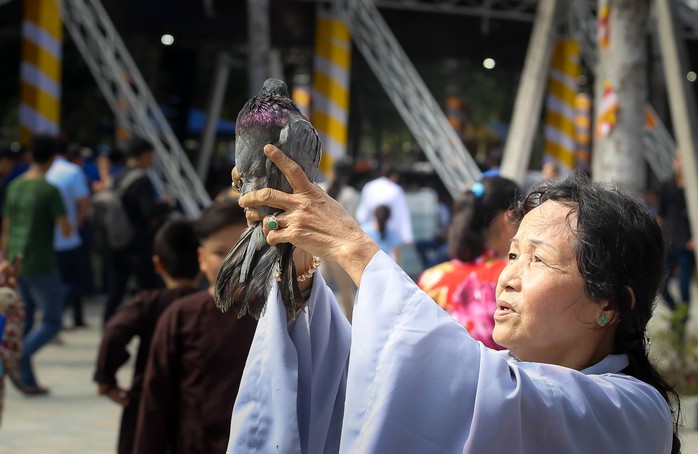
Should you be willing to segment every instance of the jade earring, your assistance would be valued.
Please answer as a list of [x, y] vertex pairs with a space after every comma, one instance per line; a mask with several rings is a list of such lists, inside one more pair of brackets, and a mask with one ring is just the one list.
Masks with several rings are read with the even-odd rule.
[[599, 316], [598, 320], [598, 324], [601, 326], [603, 326], [608, 323], [608, 317], [604, 314], [603, 314]]

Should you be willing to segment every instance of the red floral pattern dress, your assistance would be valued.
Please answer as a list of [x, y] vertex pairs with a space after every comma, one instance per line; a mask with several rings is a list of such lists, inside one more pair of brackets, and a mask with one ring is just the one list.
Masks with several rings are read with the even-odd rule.
[[496, 349], [504, 349], [491, 339], [494, 326], [494, 320], [493, 316], [496, 309], [496, 298], [495, 293], [498, 277], [507, 263], [504, 259], [497, 258], [495, 251], [487, 251], [473, 262], [466, 263], [455, 259], [435, 266], [424, 271], [419, 278], [418, 285], [446, 311], [467, 329], [472, 337], [488, 347]]
[[5, 387], [5, 376], [8, 370], [18, 368], [18, 361], [22, 351], [22, 343], [25, 318], [24, 305], [20, 298], [17, 301], [7, 307], [4, 314], [5, 318], [4, 331], [0, 337], [2, 340], [0, 343], [0, 362], [3, 362], [2, 373], [0, 376], [0, 426], [2, 421], [2, 413], [4, 405]]

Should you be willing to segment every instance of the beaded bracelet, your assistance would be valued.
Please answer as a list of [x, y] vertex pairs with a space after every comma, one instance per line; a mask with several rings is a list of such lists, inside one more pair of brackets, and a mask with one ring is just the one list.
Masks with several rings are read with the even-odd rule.
[[321, 261], [320, 257], [314, 256], [313, 255], [313, 260], [311, 265], [307, 271], [297, 277], [298, 282], [301, 283], [305, 282], [307, 279], [311, 278], [314, 273], [316, 272], [320, 265]]
[[[317, 271], [321, 263], [321, 259], [317, 256], [313, 256], [312, 263], [307, 271], [302, 274], [297, 276], [297, 282], [302, 283], [311, 278], [313, 274]], [[276, 279], [279, 283], [281, 280], [281, 272], [277, 270], [276, 275]]]

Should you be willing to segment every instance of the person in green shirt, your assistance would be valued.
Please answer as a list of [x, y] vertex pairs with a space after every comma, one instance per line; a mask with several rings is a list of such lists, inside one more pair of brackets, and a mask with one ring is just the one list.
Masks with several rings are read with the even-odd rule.
[[[7, 372], [13, 383], [25, 395], [47, 394], [49, 390], [38, 385], [31, 363], [32, 356], [55, 336], [60, 331], [65, 292], [59, 274], [54, 248], [54, 227], [58, 225], [63, 235], [67, 236], [72, 232], [59, 190], [45, 181], [45, 174], [50, 167], [56, 154], [58, 143], [55, 138], [47, 135], [36, 135], [33, 139], [30, 148], [32, 159], [29, 169], [8, 186], [3, 211], [3, 225], [0, 246], [5, 257], [11, 258], [22, 257], [22, 263], [18, 278], [19, 290], [25, 304], [26, 318], [22, 355], [19, 362], [19, 368]], [[42, 313], [41, 324], [34, 326], [34, 312], [37, 307]]]

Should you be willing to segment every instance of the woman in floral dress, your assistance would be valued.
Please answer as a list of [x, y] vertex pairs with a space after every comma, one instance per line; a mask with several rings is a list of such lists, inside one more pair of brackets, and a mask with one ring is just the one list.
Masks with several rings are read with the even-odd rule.
[[486, 347], [502, 349], [492, 338], [494, 323], [493, 315], [496, 309], [495, 290], [498, 277], [505, 265], [511, 239], [516, 232], [516, 226], [507, 221], [507, 213], [519, 191], [517, 184], [509, 179], [497, 176], [484, 178], [460, 195], [454, 202], [452, 223], [449, 228], [448, 247], [451, 260], [425, 270], [419, 278], [418, 285], [426, 292], [445, 310], [465, 327], [474, 339], [481, 341]]
[[[2, 311], [0, 311], [0, 319], [4, 317], [4, 329], [0, 326], [0, 427], [2, 422], [2, 414], [4, 406], [5, 386], [5, 375], [10, 371], [18, 371], [18, 360], [21, 355], [25, 316], [23, 303], [18, 296]], [[0, 263], [0, 286], [9, 286], [13, 289], [16, 285], [14, 277], [15, 272], [7, 261], [3, 260]]]

